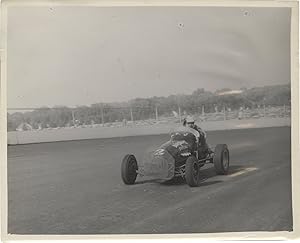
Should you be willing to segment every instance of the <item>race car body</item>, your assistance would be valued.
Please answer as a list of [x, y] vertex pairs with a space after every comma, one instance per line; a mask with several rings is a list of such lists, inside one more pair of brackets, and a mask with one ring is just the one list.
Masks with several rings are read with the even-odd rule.
[[166, 180], [172, 179], [173, 177], [180, 176], [186, 179], [187, 183], [191, 186], [197, 186], [199, 181], [199, 171], [202, 166], [207, 163], [214, 163], [217, 174], [227, 174], [229, 167], [229, 152], [226, 144], [218, 144], [215, 148], [214, 152], [210, 149], [203, 150], [198, 142], [200, 134], [192, 128], [186, 127], [181, 127], [171, 133], [170, 140], [160, 146], [160, 147], [146, 156], [139, 167], [135, 155], [126, 155], [122, 162], [121, 173], [124, 184], [134, 184], [137, 175], [146, 176], [157, 179]]

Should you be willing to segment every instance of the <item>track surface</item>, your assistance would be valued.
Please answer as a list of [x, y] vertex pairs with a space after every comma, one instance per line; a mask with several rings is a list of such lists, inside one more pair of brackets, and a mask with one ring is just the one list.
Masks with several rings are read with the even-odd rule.
[[131, 137], [78, 141], [12, 146], [8, 146], [8, 233], [27, 234], [88, 234], [133, 233], [180, 233], [246, 231], [265, 231], [292, 230], [291, 180], [290, 127], [280, 128], [269, 128], [208, 132], [209, 144], [227, 143], [231, 153], [231, 164], [229, 176], [217, 176], [211, 164], [201, 168], [201, 175], [203, 180], [199, 187], [191, 188], [181, 181], [162, 183], [149, 181], [145, 178], [140, 178], [135, 185], [127, 186], [122, 183], [120, 173], [120, 161], [127, 152], [139, 155], [149, 147], [157, 147], [168, 139], [168, 135]]

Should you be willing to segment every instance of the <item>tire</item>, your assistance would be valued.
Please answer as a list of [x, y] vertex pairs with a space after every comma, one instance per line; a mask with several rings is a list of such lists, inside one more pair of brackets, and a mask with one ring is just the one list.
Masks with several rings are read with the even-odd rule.
[[229, 169], [229, 151], [226, 144], [218, 144], [215, 149], [214, 155], [213, 157], [213, 161], [216, 173], [219, 175], [225, 175], [228, 173]]
[[197, 159], [193, 156], [191, 156], [186, 160], [185, 173], [185, 177], [186, 181], [189, 186], [194, 187], [198, 186], [199, 182], [199, 176], [200, 167], [199, 167]]
[[136, 159], [134, 155], [127, 154], [123, 159], [122, 161], [121, 170], [121, 175], [122, 179], [125, 184], [130, 185], [134, 184], [136, 180], [138, 167]]

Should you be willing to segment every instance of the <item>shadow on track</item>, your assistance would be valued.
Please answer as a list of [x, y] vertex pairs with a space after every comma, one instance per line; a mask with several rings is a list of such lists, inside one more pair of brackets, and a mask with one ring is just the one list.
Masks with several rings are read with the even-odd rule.
[[[207, 186], [223, 182], [222, 180], [208, 181], [207, 180], [214, 177], [218, 176], [215, 171], [214, 167], [210, 167], [202, 170], [200, 170], [200, 179], [198, 187], [199, 186]], [[164, 181], [157, 179], [151, 179], [138, 181], [134, 184], [154, 183], [160, 183], [161, 185], [168, 186], [172, 186], [185, 185], [186, 183], [185, 179], [181, 177], [175, 177], [170, 180]], [[232, 165], [234, 166], [230, 166], [229, 172], [227, 175], [235, 174], [236, 173], [245, 169], [245, 166]]]
[[[200, 178], [203, 179], [208, 179], [213, 177], [218, 176], [215, 171], [214, 167], [211, 167], [206, 169], [200, 170]], [[227, 175], [231, 175], [244, 170], [246, 167], [247, 166], [233, 165], [229, 167], [229, 171]]]
[[134, 183], [135, 185], [149, 183], [159, 183], [162, 181], [159, 179], [145, 179], [147, 180], [143, 180], [137, 181]]

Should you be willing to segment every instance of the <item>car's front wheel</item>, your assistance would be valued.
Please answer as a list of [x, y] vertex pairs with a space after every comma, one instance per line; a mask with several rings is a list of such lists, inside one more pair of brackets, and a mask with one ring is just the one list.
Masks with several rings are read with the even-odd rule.
[[134, 155], [128, 154], [123, 158], [121, 168], [121, 176], [124, 183], [128, 185], [134, 184], [136, 180], [137, 176], [137, 172], [138, 168], [137, 161]]
[[199, 175], [200, 167], [197, 160], [194, 156], [190, 156], [186, 161], [185, 172], [185, 178], [188, 185], [192, 187], [198, 186], [199, 182], [199, 178], [200, 174]]

